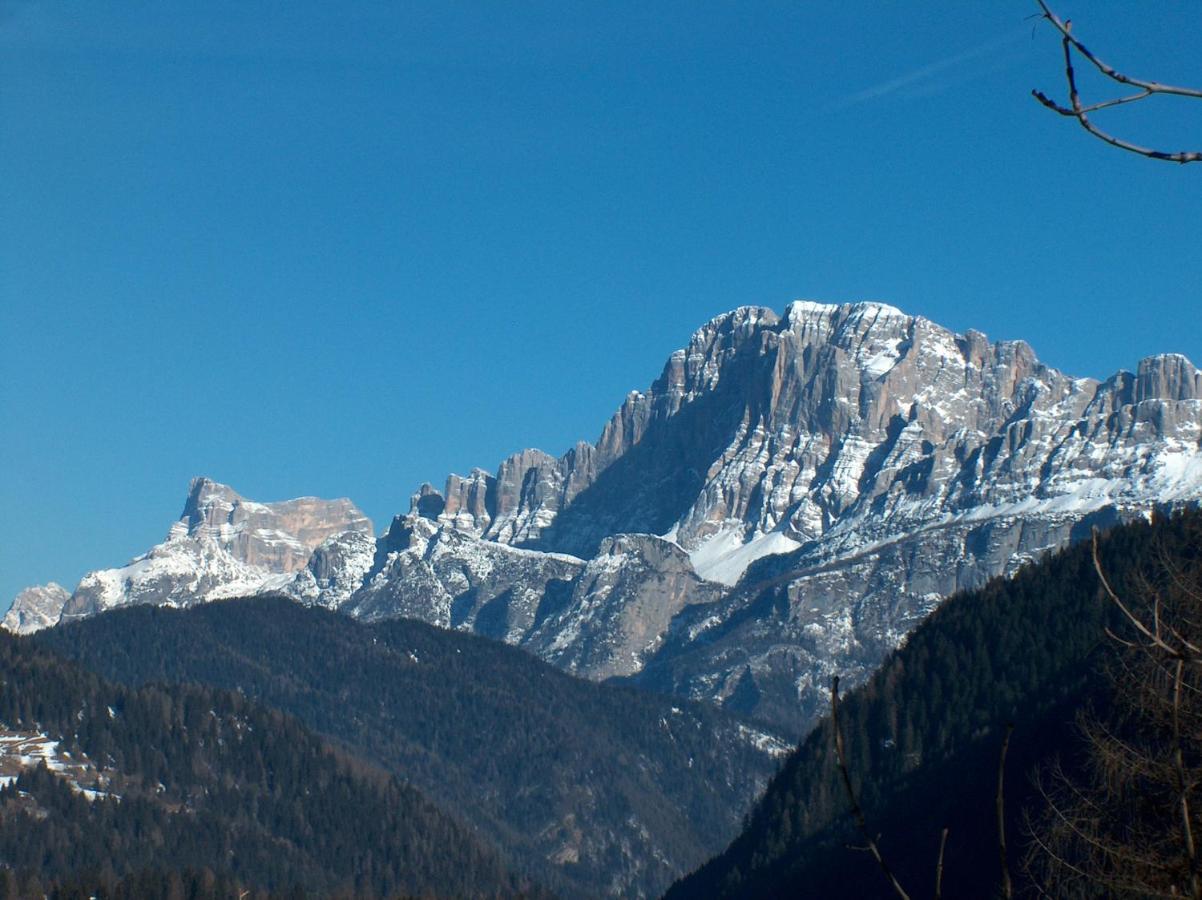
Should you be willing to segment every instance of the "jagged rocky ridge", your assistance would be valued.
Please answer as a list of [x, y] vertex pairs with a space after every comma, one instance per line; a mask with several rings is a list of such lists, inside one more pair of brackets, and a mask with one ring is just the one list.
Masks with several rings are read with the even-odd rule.
[[747, 306], [709, 321], [674, 355], [649, 391], [630, 393], [595, 445], [581, 442], [560, 458], [529, 449], [506, 459], [496, 471], [449, 477], [442, 492], [424, 484], [379, 543], [332, 533], [287, 588], [296, 597], [373, 620], [403, 614], [500, 638], [587, 677], [628, 676], [657, 688], [719, 703], [801, 731], [819, 707], [831, 673], [859, 681], [945, 596], [1008, 572], [1102, 523], [1143, 514], [1154, 507], [1196, 502], [1202, 494], [1202, 374], [1179, 354], [1152, 357], [1104, 381], [1070, 377], [1042, 364], [1025, 342], [990, 342], [978, 331], [960, 335], [880, 303], [828, 305], [802, 301], [783, 312]]

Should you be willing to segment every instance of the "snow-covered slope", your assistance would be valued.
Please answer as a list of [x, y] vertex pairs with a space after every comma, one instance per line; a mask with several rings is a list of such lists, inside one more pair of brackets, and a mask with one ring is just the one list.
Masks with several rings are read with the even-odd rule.
[[62, 779], [77, 793], [90, 801], [102, 798], [121, 796], [110, 791], [114, 773], [98, 767], [82, 752], [71, 753], [62, 748], [62, 741], [52, 740], [46, 734], [16, 731], [0, 724], [0, 787], [6, 787], [17, 779], [23, 771], [42, 765]]
[[84, 576], [72, 595], [56, 585], [22, 591], [1, 623], [11, 631], [26, 632], [136, 602], [179, 606], [287, 587], [328, 537], [362, 535], [371, 540], [371, 522], [348, 500], [323, 500], [311, 497], [266, 504], [247, 500], [228, 487], [202, 477], [192, 481], [183, 513], [170, 530], [166, 540], [124, 566], [94, 571]]

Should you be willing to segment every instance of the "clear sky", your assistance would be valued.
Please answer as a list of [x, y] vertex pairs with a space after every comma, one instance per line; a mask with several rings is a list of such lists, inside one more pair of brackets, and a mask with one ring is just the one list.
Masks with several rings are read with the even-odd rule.
[[[1202, 168], [1148, 161], [1105, 147], [1030, 99], [1033, 86], [1063, 95], [1059, 45], [1026, 2], [494, 2], [32, 2], [0, 0], [0, 610], [21, 586], [56, 579], [70, 588], [87, 569], [121, 564], [162, 538], [182, 507], [189, 477], [205, 473], [260, 501], [310, 494], [353, 497], [382, 530], [419, 482], [496, 462], [525, 445], [560, 453], [578, 438], [593, 439], [628, 390], [648, 386], [669, 354], [709, 317], [739, 305], [879, 299], [957, 329], [1028, 340], [1046, 362], [1073, 374], [1104, 377], [1154, 352], [1179, 351], [1202, 363]], [[1064, 2], [1057, 6], [1101, 56], [1138, 76], [1202, 85], [1202, 8], [1196, 3]], [[1104, 124], [1169, 149], [1202, 149], [1202, 103], [1162, 100], [1109, 114]]]

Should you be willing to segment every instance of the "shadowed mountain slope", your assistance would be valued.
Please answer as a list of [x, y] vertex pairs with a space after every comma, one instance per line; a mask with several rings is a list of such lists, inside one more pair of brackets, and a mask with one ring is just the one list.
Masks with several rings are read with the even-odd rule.
[[144, 607], [121, 610], [39, 633], [35, 640], [109, 677], [131, 684], [190, 681], [237, 691], [290, 713], [389, 769], [480, 829], [518, 865], [567, 894], [653, 894], [726, 843], [776, 763], [770, 751], [783, 752], [784, 746], [723, 713], [679, 700], [575, 679], [511, 647], [404, 619], [368, 626], [337, 614], [269, 597], [208, 604], [186, 610]]
[[497, 852], [410, 787], [338, 749], [289, 716], [233, 692], [193, 685], [154, 685], [133, 689], [112, 683], [24, 639], [0, 633], [0, 764], [7, 770], [0, 793], [0, 861], [30, 896], [59, 885], [168, 884], [183, 873], [194, 883], [235, 883], [250, 889], [329, 896], [514, 896], [534, 890], [529, 881], [508, 875]]

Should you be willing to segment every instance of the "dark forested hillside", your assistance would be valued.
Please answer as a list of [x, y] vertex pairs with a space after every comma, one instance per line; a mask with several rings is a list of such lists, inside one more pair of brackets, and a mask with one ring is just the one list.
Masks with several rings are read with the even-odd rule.
[[310, 896], [515, 895], [530, 887], [506, 874], [498, 854], [408, 786], [334, 748], [291, 717], [229, 691], [194, 685], [118, 686], [23, 639], [0, 633], [0, 718], [6, 743], [24, 734], [59, 741], [47, 765], [24, 766], [0, 792], [0, 890], [38, 896], [53, 890], [151, 896], [191, 885], [199, 896], [223, 896], [234, 887]]
[[[1079, 545], [976, 592], [956, 596], [934, 613], [861, 689], [852, 692], [841, 706], [840, 718], [852, 774], [871, 830], [888, 862], [914, 897], [932, 895], [941, 829], [949, 828], [942, 895], [971, 898], [996, 896], [1001, 876], [994, 811], [1000, 747], [1007, 722], [1015, 725], [1006, 766], [1006, 813], [1012, 871], [1023, 893], [1022, 849], [1045, 804], [1036, 792], [1034, 774], [1054, 758], [1070, 768], [1080, 763], [1085, 744], [1074, 721], [1082, 709], [1106, 709], [1114, 686], [1106, 670], [1120, 649], [1104, 630], [1118, 622], [1117, 610], [1104, 596], [1087, 544]], [[867, 852], [851, 818], [836, 763], [830, 718], [823, 721], [784, 765], [749, 818], [744, 832], [725, 852], [668, 891], [669, 900], [718, 897], [884, 897], [896, 896]], [[1122, 592], [1134, 597], [1180, 572], [1197, 573], [1202, 553], [1202, 513], [1188, 512], [1151, 524], [1140, 522], [1117, 528], [1099, 540], [1101, 564]]]
[[670, 698], [577, 680], [511, 647], [401, 619], [367, 626], [340, 615], [274, 597], [211, 603], [194, 609], [130, 608], [38, 634], [39, 645], [74, 658], [107, 677], [131, 684], [190, 681], [238, 691], [291, 714], [390, 769], [441, 805], [481, 828], [518, 865], [567, 895], [659, 893], [678, 875], [721, 849], [737, 833], [741, 818], [776, 764], [758, 745], [766, 739], [720, 712]]

